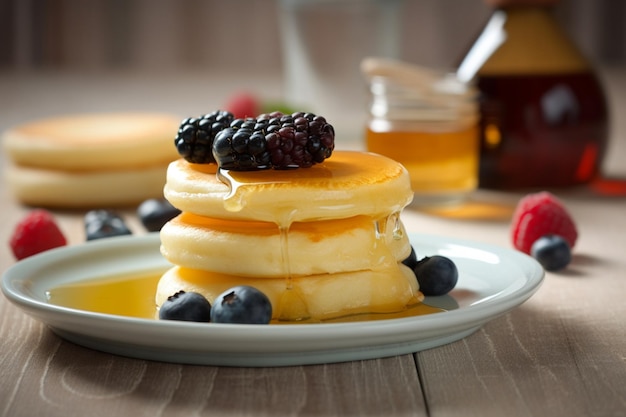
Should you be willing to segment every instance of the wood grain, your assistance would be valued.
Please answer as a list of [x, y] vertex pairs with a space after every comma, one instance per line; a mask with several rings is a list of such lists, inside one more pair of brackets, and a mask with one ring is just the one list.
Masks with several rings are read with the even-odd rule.
[[17, 417], [39, 415], [72, 417], [77, 416], [188, 416], [192, 415], [283, 416], [317, 415], [332, 416], [354, 415], [365, 416], [397, 415], [406, 416], [426, 416], [423, 399], [412, 355], [336, 364], [274, 368], [237, 368], [182, 365], [130, 359], [90, 350], [62, 340], [38, 323], [17, 312], [4, 303], [2, 314], [19, 318], [12, 326], [2, 324], [2, 331], [19, 331], [11, 344], [4, 340], [0, 363], [3, 371], [0, 386], [0, 415]]
[[[523, 307], [489, 324], [472, 336], [460, 342], [418, 354], [418, 364], [423, 380], [428, 406], [433, 416], [447, 416], [456, 415], [475, 416], [619, 416], [626, 410], [623, 383], [625, 376], [623, 358], [616, 351], [604, 348], [593, 340], [593, 332], [565, 324], [558, 316], [546, 316], [544, 311]], [[542, 329], [532, 330], [538, 324]]]

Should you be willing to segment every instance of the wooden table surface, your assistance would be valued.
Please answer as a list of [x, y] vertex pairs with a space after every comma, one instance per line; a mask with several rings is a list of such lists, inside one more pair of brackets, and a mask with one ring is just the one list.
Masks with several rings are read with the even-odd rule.
[[[626, 195], [605, 195], [587, 187], [556, 191], [573, 215], [581, 232], [572, 264], [563, 273], [547, 273], [544, 284], [531, 299], [508, 314], [495, 319], [467, 338], [441, 347], [396, 357], [334, 364], [270, 368], [226, 368], [153, 362], [116, 356], [84, 348], [63, 340], [0, 296], [0, 416], [219, 416], [509, 416], [626, 416]], [[0, 74], [0, 130], [32, 118], [83, 111], [130, 110], [169, 110], [187, 116], [214, 109], [237, 83], [237, 77], [222, 76], [219, 83], [200, 73], [178, 78], [163, 74], [149, 77], [129, 74]], [[472, 240], [510, 248], [509, 225], [511, 211], [523, 192], [478, 192], [468, 210], [444, 214], [406, 210], [404, 223], [410, 231]], [[614, 121], [605, 173], [611, 177], [626, 178], [626, 131], [621, 110], [626, 110], [626, 78], [623, 70], [604, 71]], [[30, 209], [18, 205], [3, 182], [0, 189], [0, 272], [15, 263], [7, 244], [15, 223]], [[83, 243], [82, 213], [56, 211], [56, 215], [72, 246]], [[268, 92], [280, 87], [276, 79], [257, 84], [247, 80], [248, 86]], [[123, 212], [136, 234], [143, 233], [132, 208]], [[205, 84], [213, 87], [204, 97], [195, 92]]]

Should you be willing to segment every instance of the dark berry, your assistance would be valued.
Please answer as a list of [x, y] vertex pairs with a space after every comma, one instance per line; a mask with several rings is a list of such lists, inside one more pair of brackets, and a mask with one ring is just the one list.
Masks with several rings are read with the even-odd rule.
[[416, 251], [415, 251], [413, 246], [411, 246], [411, 251], [408, 257], [402, 261], [403, 264], [408, 267], [412, 269], [414, 269], [417, 265], [418, 261]]
[[234, 118], [230, 112], [218, 110], [197, 118], [187, 118], [182, 121], [175, 139], [175, 145], [179, 154], [188, 161], [192, 163], [215, 163], [212, 151], [214, 141], [216, 134], [230, 125]]
[[137, 215], [145, 228], [149, 231], [153, 232], [156, 231], [160, 231], [164, 224], [182, 212], [173, 206], [165, 199], [148, 199], [140, 204], [137, 210]]
[[183, 321], [206, 322], [210, 322], [210, 316], [211, 306], [208, 300], [200, 293], [180, 291], [169, 297], [161, 306], [159, 310], [159, 318], [163, 320], [176, 320]]
[[285, 115], [279, 112], [267, 113], [254, 118], [236, 119], [228, 127], [217, 134], [213, 144], [213, 155], [215, 160], [221, 168], [233, 170], [287, 169], [306, 168], [323, 161], [331, 155], [334, 148], [334, 128], [326, 122], [325, 118], [309, 113], [297, 112], [290, 115]]
[[84, 224], [86, 235], [86, 240], [88, 241], [103, 238], [133, 234], [120, 216], [114, 212], [108, 210], [100, 209], [87, 212], [84, 218]]
[[[260, 131], [253, 131], [254, 125], [252, 127], [246, 126], [244, 119], [237, 119], [230, 127], [225, 129], [218, 133], [214, 141], [213, 150], [214, 157], [221, 168], [233, 170], [257, 170], [270, 168], [270, 155], [267, 149], [264, 136]], [[250, 119], [251, 124], [255, 119]]]
[[237, 286], [226, 291], [216, 298], [213, 304], [211, 311], [211, 321], [217, 323], [259, 324], [268, 324], [272, 316], [272, 307], [270, 301], [266, 295], [255, 288], [248, 286]]
[[557, 271], [566, 267], [571, 261], [571, 248], [568, 242], [562, 236], [556, 235], [546, 235], [536, 240], [531, 247], [531, 255], [548, 271]]
[[420, 290], [425, 296], [437, 296], [446, 294], [452, 290], [456, 285], [458, 280], [458, 271], [456, 266], [453, 261], [443, 256], [435, 255], [433, 256], [424, 258], [419, 261], [414, 269], [415, 274], [419, 284]]

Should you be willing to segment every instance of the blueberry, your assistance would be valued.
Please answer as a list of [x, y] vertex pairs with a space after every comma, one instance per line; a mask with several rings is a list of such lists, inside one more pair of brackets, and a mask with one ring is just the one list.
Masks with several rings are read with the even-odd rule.
[[142, 202], [137, 209], [137, 215], [145, 228], [151, 232], [160, 231], [164, 224], [182, 212], [173, 206], [165, 199], [149, 199]]
[[557, 271], [566, 267], [571, 262], [571, 248], [567, 241], [562, 237], [558, 235], [546, 235], [536, 240], [531, 247], [531, 255], [548, 271]]
[[427, 296], [437, 296], [446, 294], [452, 290], [456, 285], [458, 280], [458, 271], [456, 266], [453, 261], [446, 257], [438, 255], [435, 255], [430, 257], [426, 257], [420, 260], [414, 270], [416, 276], [422, 293]]
[[259, 324], [268, 324], [272, 316], [272, 307], [270, 301], [266, 295], [257, 289], [249, 286], [237, 286], [226, 291], [217, 297], [213, 304], [211, 311], [211, 321], [217, 323]]
[[402, 261], [403, 264], [408, 267], [412, 269], [416, 267], [418, 262], [417, 255], [415, 251], [413, 246], [411, 246], [411, 251], [408, 257]]
[[210, 322], [210, 316], [211, 306], [208, 300], [200, 293], [180, 291], [169, 297], [161, 306], [159, 310], [159, 318], [163, 320], [176, 320], [183, 321], [206, 322]]
[[85, 232], [87, 241], [115, 236], [128, 235], [133, 234], [126, 225], [123, 219], [117, 214], [108, 210], [100, 209], [98, 210], [92, 210], [86, 213], [84, 220]]

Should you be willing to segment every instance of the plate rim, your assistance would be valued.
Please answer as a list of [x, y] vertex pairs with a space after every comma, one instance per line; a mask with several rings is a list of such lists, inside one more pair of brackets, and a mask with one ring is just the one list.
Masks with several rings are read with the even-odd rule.
[[[1, 285], [3, 294], [27, 314], [42, 322], [63, 338], [94, 349], [132, 356], [114, 337], [97, 342], [102, 329], [121, 326], [125, 333], [136, 333], [136, 337], [164, 332], [170, 336], [157, 345], [147, 343], [134, 357], [176, 362], [238, 366], [274, 366], [343, 361], [347, 356], [356, 359], [379, 357], [400, 352], [407, 353], [437, 346], [462, 338], [472, 333], [486, 323], [508, 312], [526, 301], [540, 288], [546, 273], [533, 258], [521, 252], [486, 243], [429, 234], [409, 233], [410, 243], [419, 246], [419, 242], [432, 241], [439, 247], [445, 244], [453, 244], [494, 253], [518, 266], [525, 266], [524, 275], [525, 281], [520, 288], [499, 298], [496, 294], [491, 300], [438, 314], [413, 317], [346, 323], [284, 324], [273, 326], [241, 325], [171, 322], [111, 315], [73, 309], [47, 303], [21, 291], [16, 285], [32, 277], [23, 278], [19, 274], [41, 270], [45, 265], [67, 261], [80, 256], [128, 247], [137, 250], [157, 249], [160, 243], [158, 231], [142, 235], [114, 237], [50, 250], [18, 262], [3, 272]], [[179, 344], [176, 337], [188, 343], [206, 340], [208, 332], [218, 341], [227, 340], [239, 347], [226, 349], [218, 343], [202, 347], [187, 360], [177, 357]], [[276, 356], [271, 341], [281, 337], [285, 345], [278, 353], [289, 357]], [[92, 325], [89, 332], [75, 332], [71, 329], [85, 320]], [[246, 345], [257, 341], [257, 352], [251, 355]], [[318, 340], [321, 333], [332, 340]], [[161, 266], [165, 269], [169, 264], [163, 259]], [[427, 344], [424, 335], [435, 341]], [[379, 340], [385, 338], [390, 338], [388, 344]], [[224, 357], [214, 357], [221, 350]], [[303, 342], [307, 343], [305, 351], [301, 349]], [[452, 321], [456, 321], [454, 326], [446, 326]]]

